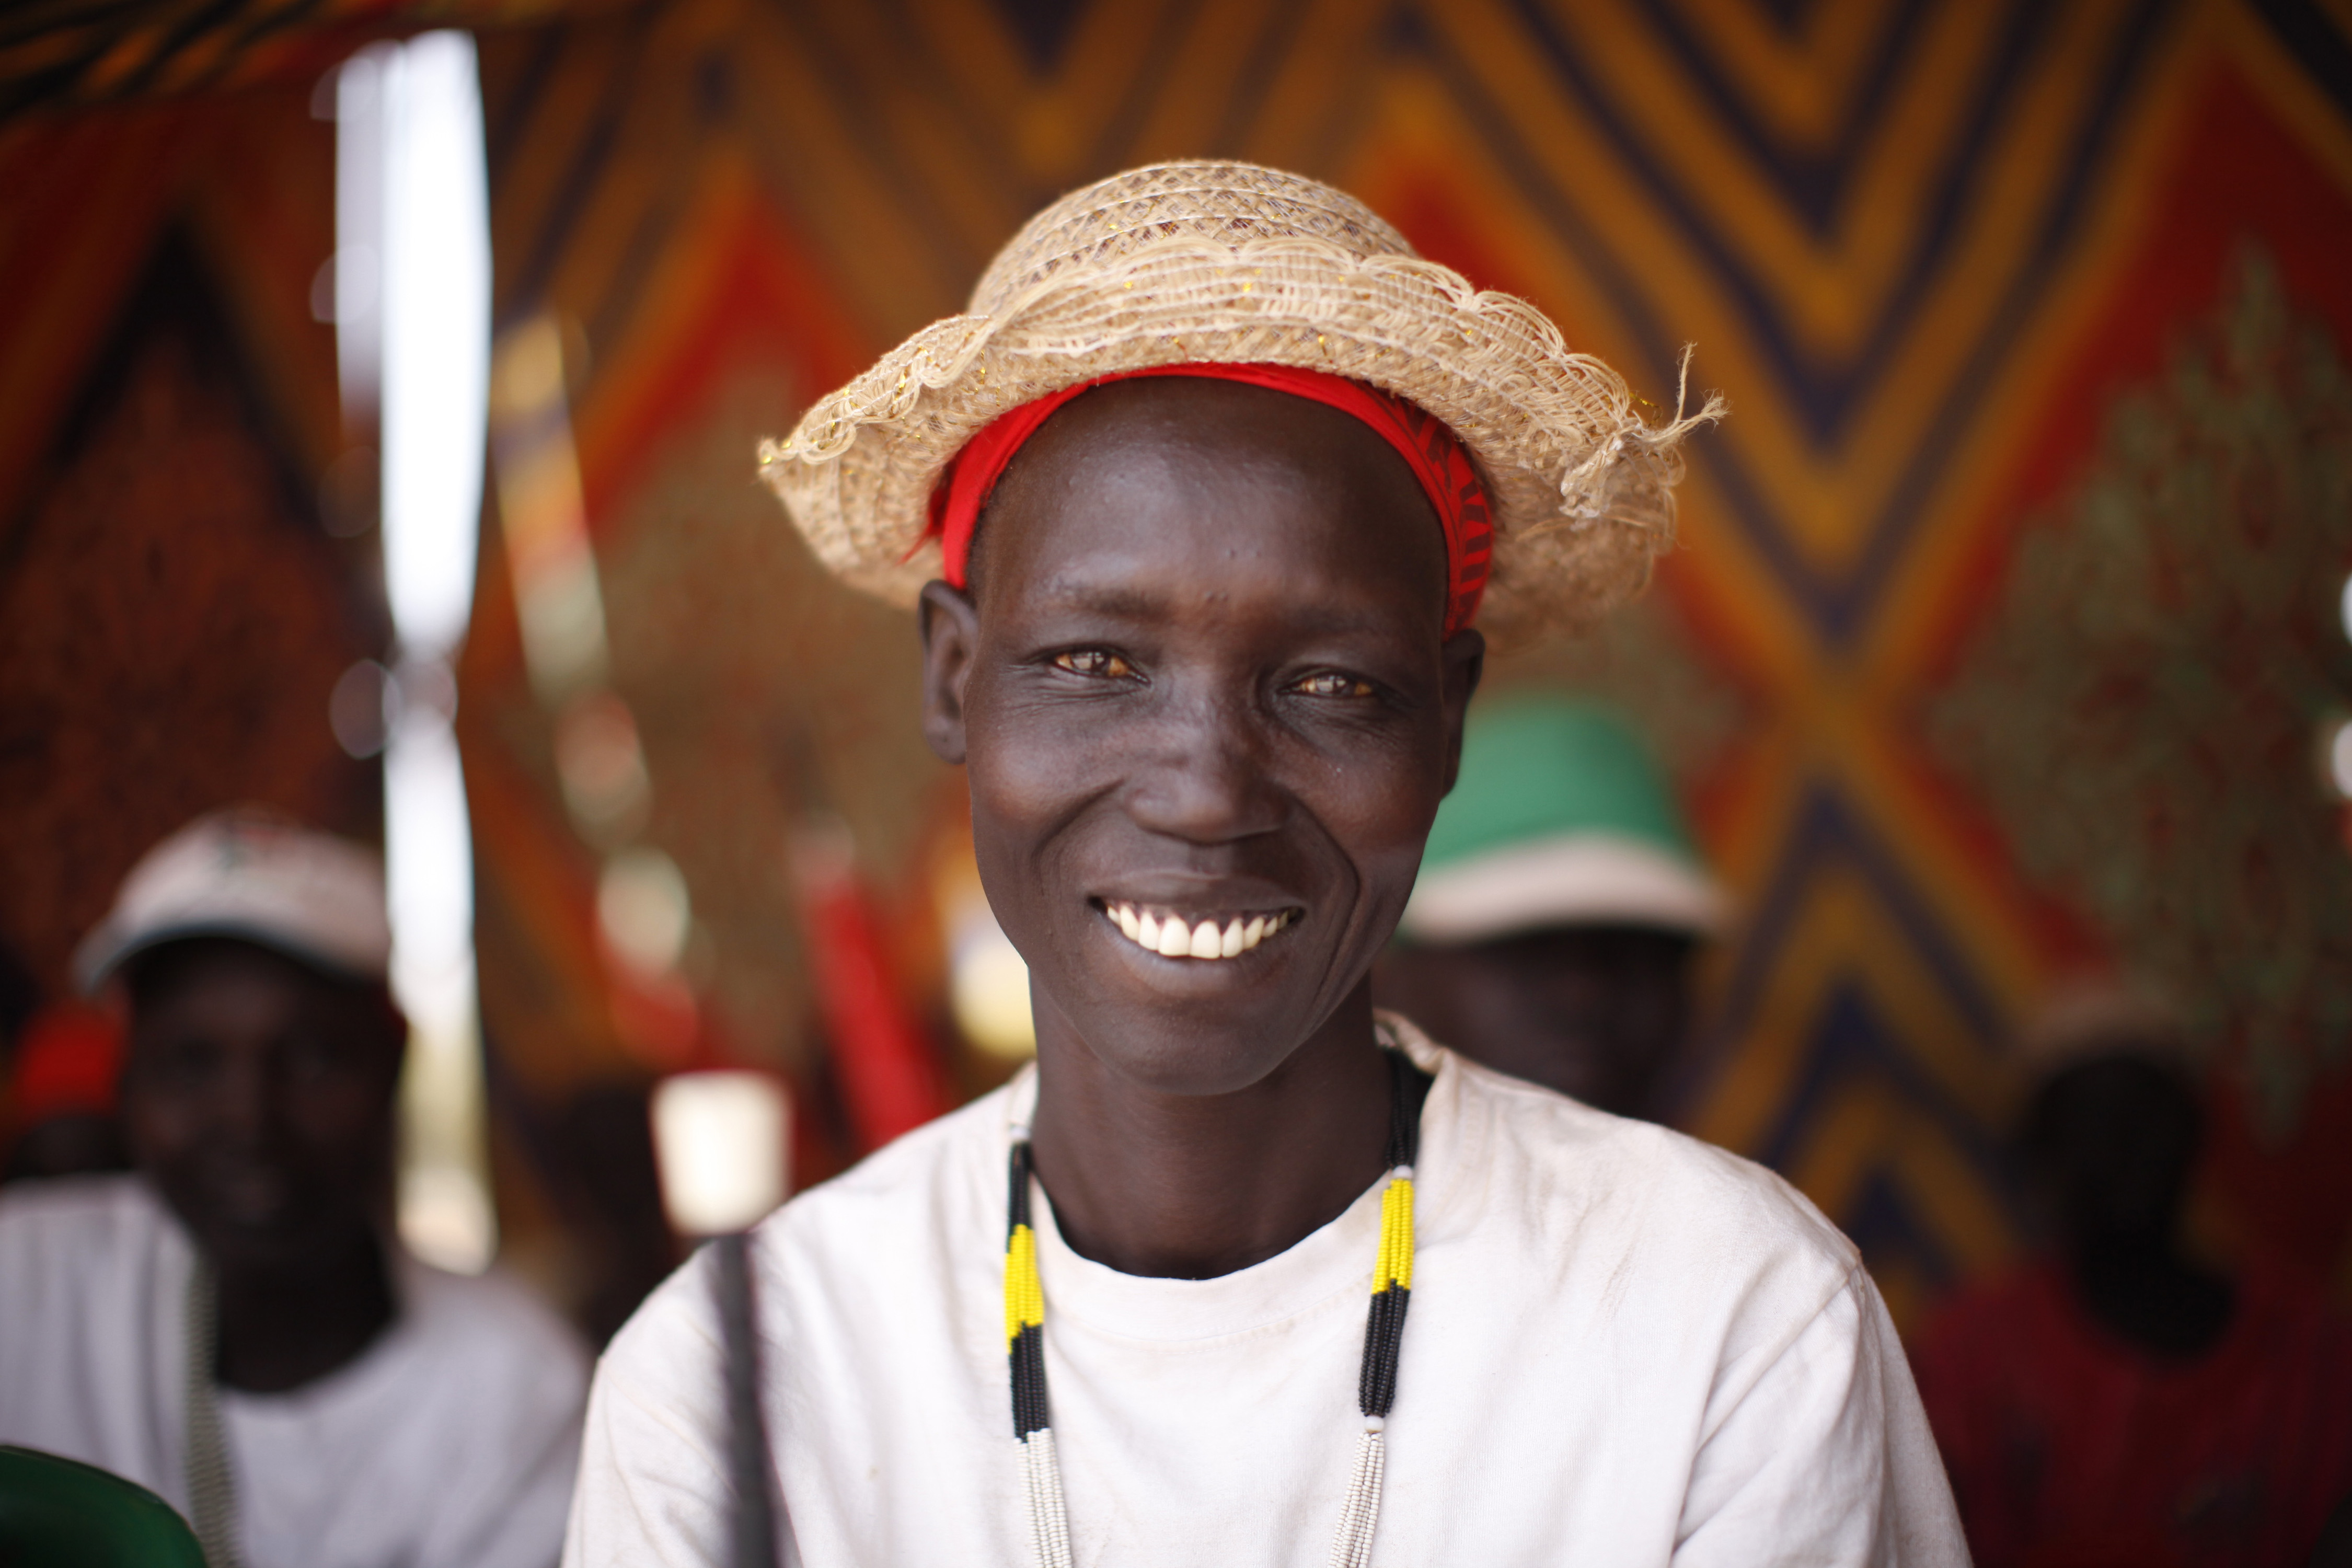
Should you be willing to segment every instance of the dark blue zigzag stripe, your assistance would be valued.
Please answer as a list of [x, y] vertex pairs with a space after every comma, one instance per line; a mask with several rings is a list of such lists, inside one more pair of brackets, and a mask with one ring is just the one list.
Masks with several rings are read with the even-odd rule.
[[[1148, 111], [1179, 57], [1183, 28], [1192, 20], [1194, 7], [1181, 4], [1166, 7], [1146, 54], [1142, 71], [1128, 84], [1118, 111], [1108, 117], [1088, 153], [1087, 168], [1108, 172], [1133, 161], [1129, 152]], [[1035, 205], [1041, 206], [1063, 193], [1057, 189], [1035, 192]]]
[[[559, 181], [559, 195], [515, 262], [501, 268], [502, 324], [538, 308], [557, 266], [614, 156], [623, 123], [644, 85], [642, 47], [649, 13], [639, 14], [632, 37]], [[488, 141], [494, 192], [502, 183], [575, 29], [559, 24], [547, 26], [498, 110]], [[684, 187], [667, 189], [639, 219], [625, 257], [589, 323], [595, 341], [608, 341], [634, 310], [648, 270], [683, 205]], [[1234, 142], [1260, 107], [1305, 16], [1304, 0], [1276, 0], [1278, 15], [1240, 77], [1216, 140]], [[1183, 7], [1173, 7], [1163, 20], [1161, 36], [1090, 153], [1090, 165], [1107, 168], [1116, 163], [1177, 56], [1173, 34], [1189, 17]], [[741, 90], [733, 59], [722, 47], [707, 50], [696, 65], [698, 110], [707, 127], [743, 127]], [[928, 206], [913, 167], [887, 135], [869, 140], [869, 153], [891, 172], [896, 188], [914, 205]], [[943, 245], [932, 251], [953, 294], [961, 292], [978, 265]], [[1030, 205], [1041, 205], [1061, 192], [1040, 188], [1020, 193]], [[837, 93], [851, 90], [841, 71], [825, 71], [821, 76]], [[952, 84], [934, 75], [934, 97], [952, 102]], [[1002, 138], [1003, 126], [973, 126], [985, 141]], [[948, 233], [943, 215], [929, 212], [931, 233]], [[1015, 163], [1008, 146], [997, 161], [1009, 171]], [[787, 200], [790, 193], [775, 186], [775, 199]]]
[[994, 6], [1020, 43], [1034, 69], [1042, 74], [1055, 67], [1061, 58], [1078, 17], [1087, 10], [1086, 0], [992, 0]]
[[[1833, 791], [1816, 786], [1793, 817], [1778, 863], [1759, 900], [1711, 1032], [1707, 1056], [1717, 1064], [1727, 1060], [1749, 1039], [1767, 986], [1779, 972], [1815, 884], [1840, 870], [1857, 875], [1942, 992], [1978, 1051], [1990, 1055], [2003, 1037], [2003, 1024], [1966, 960], [1899, 870], [1885, 847]], [[1754, 1155], [1781, 1170], [1794, 1158], [1802, 1137], [1835, 1094], [1858, 1078], [1881, 1079], [1904, 1100], [1922, 1110], [1953, 1142], [2012, 1217], [2022, 1211], [2001, 1151], [1999, 1130], [1985, 1127], [1954, 1103], [1877, 1014], [1859, 979], [1833, 984], [1812, 1026], [1804, 1061]]]
[[1803, 1068], [1760, 1146], [1750, 1152], [1761, 1162], [1786, 1173], [1796, 1164], [1808, 1136], [1841, 1094], [1859, 1081], [1878, 1080], [1897, 1098], [1927, 1116], [1958, 1150], [1998, 1202], [2013, 1218], [2022, 1213], [2021, 1197], [2003, 1153], [2001, 1129], [1985, 1125], [1949, 1100], [1938, 1084], [1926, 1076], [1858, 984], [1845, 984], [1832, 988], [1815, 1022]]
[[[504, 169], [513, 155], [521, 134], [535, 113], [562, 55], [570, 30], [559, 24], [541, 27], [532, 37], [529, 55], [510, 87], [493, 102], [486, 102], [486, 163], [493, 172]], [[484, 80], [486, 100], [489, 99], [490, 80]]]
[[2336, 25], [2308, 0], [2254, 0], [2254, 7], [2302, 67], [2347, 116], [2352, 116], [2352, 41]]
[[[1547, 179], [1516, 130], [1465, 77], [1463, 62], [1440, 51], [1432, 54], [1454, 89], [1462, 109], [1502, 168], [1551, 227], [1564, 238], [1602, 288], [1623, 324], [1642, 348], [1649, 388], [1661, 394], [1672, 386], [1682, 338], [1659, 319], [1645, 290], [1619, 260], [1616, 253]], [[1817, 628], [1832, 623], [1842, 608], [1837, 584], [1820, 577], [1739, 464], [1704, 431], [1696, 443], [1698, 460], [1706, 462], [1724, 489], [1733, 514], [1783, 593]], [[1699, 363], [1699, 387], [1706, 386], [1704, 362]]]
[[[926, 247], [926, 258], [945, 298], [960, 300], [986, 262], [986, 257], [973, 258], [947, 239], [956, 229], [919, 173], [919, 160], [905, 146], [908, 138], [895, 116], [877, 115], [858, 77], [840, 61], [820, 58], [814, 74], [827, 100], [829, 111], [837, 126], [865, 128], [864, 148], [887, 188], [916, 218], [918, 228], [940, 241]], [[1008, 170], [1016, 165], [1009, 142], [1010, 127], [965, 115], [965, 132], [987, 150], [991, 162]], [[929, 49], [908, 47], [903, 65], [926, 71], [925, 90], [931, 98], [952, 106], [958, 102], [949, 85], [940, 80]], [[878, 0], [891, 31], [910, 43], [923, 37], [918, 24], [900, 0]], [[819, 55], [832, 52], [832, 40], [815, 36], [803, 22], [798, 26]], [[782, 195], [780, 184], [771, 180], [769, 190]]]
[[[1607, 62], [1586, 58], [1552, 26], [1536, 0], [1513, 0], [1549, 62], [1603, 131], [1620, 161], [1644, 186], [1734, 300], [1788, 393], [1789, 400], [1818, 443], [1829, 446], [1860, 402], [1875, 390], [1893, 354], [1900, 351], [1919, 303], [1948, 261], [1945, 248], [1979, 179], [1994, 128], [2008, 110], [2053, 26], [2049, 7], [2024, 5], [2014, 9], [1993, 59], [1970, 95], [1969, 107], [1930, 182], [1934, 193], [1895, 284], [1853, 358], [1832, 363], [1818, 361], [1801, 347], [1770, 291], [1752, 270], [1741, 247], [1709, 221], [1687, 187], [1658, 160], [1647, 138], [1616, 111], [1599, 80]], [[2100, 140], [2114, 105], [2103, 97], [2077, 131], [2068, 161], [2079, 160], [2081, 146]], [[2119, 51], [2129, 51], [2137, 29], [2126, 25], [2118, 41]], [[2159, 0], [2143, 0], [2133, 20], [2142, 23]], [[1769, 163], [1771, 148], [1751, 143], [1748, 152]], [[1717, 111], [1729, 115], [1732, 106], [1717, 103]]]
[[[1701, 447], [1741, 525], [1781, 587], [1832, 647], [1843, 647], [1863, 629], [1888, 574], [1899, 560], [1964, 426], [2006, 356], [2073, 234], [2121, 105], [2171, 0], [2144, 0], [2117, 42], [2029, 257], [1913, 456], [1888, 502], [1865, 531], [1865, 543], [1854, 565], [1840, 574], [1815, 568], [1753, 479], [1720, 443]], [[1641, 285], [1542, 168], [1517, 128], [1481, 91], [1469, 64], [1420, 28], [1403, 37], [1447, 79], [1463, 111], [1526, 198], [1571, 245], [1643, 347], [1652, 385], [1670, 384], [1684, 333], [1667, 330]], [[1826, 383], [1798, 359], [1779, 316], [1724, 247], [1686, 227], [1759, 336], [1795, 408], [1819, 430], [1841, 423], [1848, 399], [1874, 384], [1898, 345], [1908, 312], [1885, 314], [1853, 374]], [[1925, 251], [1902, 297], [1912, 305], [1931, 281], [1935, 253]]]
[[1306, 0], [1278, 0], [1279, 16], [1265, 27], [1259, 47], [1236, 75], [1233, 94], [1206, 147], [1201, 150], [1205, 156], [1240, 156], [1246, 129], [1255, 123], [1286, 61], [1295, 47], [1307, 14]]
[[1898, 0], [1895, 16], [1862, 72], [1843, 124], [1830, 146], [1818, 153], [1800, 153], [1785, 146], [1756, 120], [1745, 97], [1724, 78], [1713, 55], [1688, 28], [1675, 7], [1660, 0], [1642, 0], [1654, 26], [1679, 59], [1685, 74], [1696, 81], [1772, 182], [1784, 203], [1804, 217], [1818, 237], [1828, 234], [1859, 160], [1883, 135], [1882, 117], [1896, 69], [1913, 48], [1928, 0]]
[[1814, 883], [1835, 869], [1857, 873], [1888, 919], [1937, 980], [1979, 1048], [1990, 1049], [2006, 1026], [1999, 1008], [1979, 986], [1969, 963], [1916, 891], [1889, 850], [1834, 789], [1818, 782], [1806, 790], [1782, 837], [1780, 857], [1754, 909], [1719, 1014], [1717, 1030], [1735, 1041], [1750, 1031], [1766, 988], [1779, 970], [1784, 946], [1791, 940]]
[[[502, 285], [496, 289], [501, 328], [537, 308], [543, 298], [562, 257], [609, 165], [639, 77], [645, 43], [656, 16], [648, 7], [625, 22], [625, 38], [585, 133], [572, 149], [546, 218], [517, 262], [509, 268], [493, 264]], [[488, 142], [493, 208], [502, 178], [523, 139], [523, 127], [537, 110], [554, 65], [553, 51], [572, 36], [571, 28], [559, 25], [549, 29], [555, 39], [527, 68], [515, 103], [500, 105]]]
[[1811, 14], [1819, 9], [1821, 0], [1754, 0], [1755, 5], [1772, 17], [1783, 36], [1793, 40], [1805, 29]]
[[1939, 1293], [1960, 1282], [1959, 1264], [1932, 1227], [1921, 1221], [1903, 1190], [1884, 1173], [1873, 1173], [1844, 1213], [1831, 1216], [1862, 1251], [1866, 1265], [1876, 1270], [1897, 1259], [1910, 1260]]

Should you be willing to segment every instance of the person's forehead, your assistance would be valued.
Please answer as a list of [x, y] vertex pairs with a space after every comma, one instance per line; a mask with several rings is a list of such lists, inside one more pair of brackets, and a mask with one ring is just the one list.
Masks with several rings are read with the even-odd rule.
[[1445, 573], [1444, 534], [1412, 472], [1382, 438], [1348, 414], [1265, 388], [1169, 378], [1100, 387], [1055, 415], [1016, 458], [979, 530], [986, 554], [1020, 556], [1022, 598], [1141, 616], [1157, 614], [1178, 585], [1166, 575], [1172, 566], [1226, 572], [1303, 605], [1378, 578], [1383, 587], [1442, 595]]
[[1288, 475], [1329, 487], [1351, 482], [1394, 489], [1401, 499], [1420, 497], [1412, 471], [1381, 437], [1351, 414], [1280, 390], [1205, 377], [1150, 377], [1098, 386], [1055, 411], [1016, 457], [1008, 482], [1026, 468], [1078, 468], [1113, 455], [1128, 459], [1149, 453], [1170, 464], [1202, 464], [1217, 470], [1246, 469], [1265, 482], [1281, 484]]
[[1080, 552], [1062, 568], [1023, 579], [1017, 593], [1024, 617], [1070, 616], [1092, 624], [1139, 627], [1249, 620], [1254, 612], [1269, 610], [1278, 615], [1284, 633], [1296, 637], [1379, 637], [1417, 634], [1425, 616], [1415, 587], [1324, 571], [1333, 560], [1280, 559], [1273, 552], [1248, 559], [1217, 550], [1210, 541], [1198, 552], [1209, 570], [1197, 574], [1171, 567], [1164, 555], [1158, 559], [1110, 551]]
[[266, 997], [290, 1005], [327, 999], [340, 988], [327, 977], [297, 960], [265, 944], [236, 937], [204, 936], [160, 945], [135, 958], [127, 977], [134, 1023], [192, 998], [235, 994], [249, 997]]

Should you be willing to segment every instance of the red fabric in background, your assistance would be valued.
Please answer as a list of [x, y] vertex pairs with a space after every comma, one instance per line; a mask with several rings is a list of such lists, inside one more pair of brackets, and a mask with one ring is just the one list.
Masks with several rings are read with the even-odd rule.
[[9, 1116], [17, 1128], [27, 1128], [52, 1117], [73, 1113], [110, 1114], [115, 1105], [123, 1047], [120, 1026], [110, 1015], [79, 1003], [63, 1003], [43, 1009], [26, 1027], [18, 1046], [9, 1085]]
[[952, 1109], [954, 1102], [932, 1045], [905, 1006], [882, 940], [879, 921], [863, 885], [850, 868], [819, 865], [797, 867], [801, 914], [809, 967], [844, 1111], [861, 1156]]
[[1486, 493], [1466, 450], [1446, 426], [1409, 401], [1340, 375], [1282, 365], [1194, 363], [1152, 367], [1098, 377], [1011, 409], [971, 437], [950, 463], [934, 491], [926, 537], [941, 540], [944, 580], [960, 590], [966, 585], [971, 544], [982, 510], [1013, 455], [1059, 408], [1091, 388], [1118, 381], [1166, 375], [1232, 381], [1297, 395], [1348, 413], [1370, 427], [1405, 458], [1438, 516], [1448, 555], [1448, 603], [1444, 634], [1449, 637], [1473, 622], [1491, 566], [1492, 522]]
[[2234, 1316], [2220, 1345], [2195, 1362], [2167, 1363], [2113, 1337], [2081, 1311], [2061, 1265], [2042, 1262], [1963, 1295], [1931, 1321], [1911, 1359], [1979, 1568], [2301, 1568], [2333, 1509], [2352, 1492], [2352, 1330], [2316, 1293], [2269, 1272], [2241, 1277]]

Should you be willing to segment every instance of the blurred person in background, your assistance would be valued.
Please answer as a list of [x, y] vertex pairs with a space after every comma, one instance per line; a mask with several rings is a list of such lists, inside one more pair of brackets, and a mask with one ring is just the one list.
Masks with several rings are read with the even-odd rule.
[[1690, 973], [1698, 946], [1722, 925], [1726, 900], [1695, 849], [1672, 794], [1640, 739], [1610, 711], [1586, 700], [1525, 693], [1477, 708], [1467, 723], [1459, 781], [1438, 812], [1416, 888], [1375, 976], [1376, 997], [1475, 1060], [1615, 1113], [1663, 1121], [1691, 1022]]
[[2199, 1256], [2184, 1237], [2184, 1215], [2202, 1135], [2202, 1105], [2180, 1025], [2150, 996], [2106, 987], [2067, 994], [2045, 1012], [2022, 1040], [2031, 1091], [2013, 1142], [2040, 1247], [2019, 1269], [1962, 1294], [1930, 1321], [1914, 1357], [1919, 1382], [1979, 1567], [2195, 1564], [2249, 1568], [2352, 1562], [2339, 1510], [2352, 1489], [2352, 1332], [2318, 1293], [2256, 1267], [2231, 1272]]
[[77, 958], [82, 980], [128, 1009], [120, 1117], [137, 1173], [14, 1184], [0, 1194], [0, 1440], [99, 1465], [150, 1488], [190, 1515], [212, 1561], [275, 1568], [411, 1563], [422, 1568], [545, 1568], [556, 1559], [574, 1468], [586, 1366], [570, 1331], [519, 1288], [499, 1278], [462, 1279], [419, 1264], [388, 1236], [396, 1089], [406, 1031], [385, 985], [390, 944], [381, 871], [367, 849], [249, 811], [204, 818], [148, 854]]
[[120, 1021], [104, 1010], [77, 1000], [47, 1006], [33, 1016], [17, 1042], [10, 1068], [6, 1105], [9, 1134], [0, 1169], [0, 1181], [120, 1171], [130, 1164], [115, 1111], [122, 1047]]

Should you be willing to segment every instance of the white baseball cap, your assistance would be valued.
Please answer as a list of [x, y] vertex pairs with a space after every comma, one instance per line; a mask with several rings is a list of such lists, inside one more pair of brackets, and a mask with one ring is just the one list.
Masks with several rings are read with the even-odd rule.
[[239, 807], [204, 816], [150, 850], [125, 879], [112, 910], [76, 950], [75, 974], [85, 991], [95, 993], [133, 954], [169, 942], [208, 936], [247, 940], [327, 971], [379, 981], [387, 975], [391, 941], [381, 859], [364, 846], [315, 830], [267, 808]]
[[2117, 1052], [2154, 1058], [2192, 1073], [2200, 1065], [2186, 1015], [2167, 989], [2144, 975], [2078, 974], [2061, 980], [2032, 1009], [2017, 1037], [2013, 1054], [2016, 1068], [2031, 1080], [2045, 1080], [2074, 1066]]

